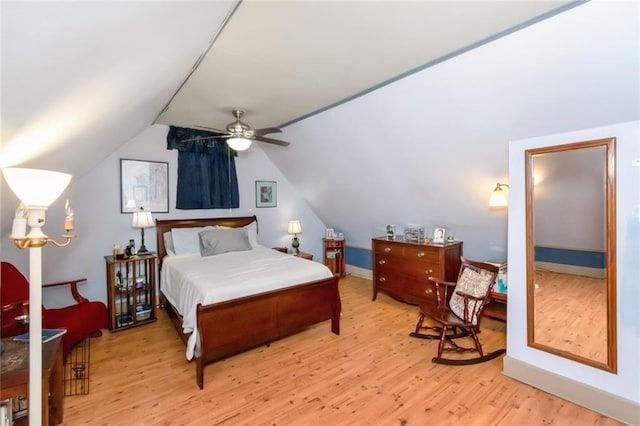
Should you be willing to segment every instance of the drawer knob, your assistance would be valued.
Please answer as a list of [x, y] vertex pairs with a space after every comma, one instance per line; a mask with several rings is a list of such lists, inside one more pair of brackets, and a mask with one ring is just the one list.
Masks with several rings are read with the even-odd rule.
[[386, 278], [384, 277], [380, 277], [379, 280], [379, 282], [385, 282], [386, 280]]
[[423, 252], [419, 252], [417, 255], [417, 257], [421, 258], [425, 256], [425, 253]]
[[426, 292], [427, 294], [431, 294], [433, 293], [433, 289], [431, 288], [427, 288]]
[[384, 265], [386, 263], [384, 259], [380, 259], [378, 263], [381, 265]]
[[425, 273], [428, 275], [433, 273], [433, 270], [432, 269], [428, 269], [424, 271], [426, 272]]
[[389, 247], [385, 247], [384, 250], [385, 253], [387, 253], [391, 252], [391, 248]]

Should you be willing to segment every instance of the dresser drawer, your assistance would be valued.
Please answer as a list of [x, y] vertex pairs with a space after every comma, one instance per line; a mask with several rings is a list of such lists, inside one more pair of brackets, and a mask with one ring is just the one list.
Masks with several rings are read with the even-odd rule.
[[404, 248], [404, 257], [411, 260], [426, 261], [438, 263], [440, 258], [439, 251], [434, 249], [430, 247], [417, 247], [409, 246]]
[[388, 255], [397, 256], [403, 256], [403, 246], [396, 244], [392, 243], [380, 242], [376, 242], [374, 245], [374, 253], [383, 253]]
[[430, 276], [433, 276], [443, 278], [443, 274], [439, 264], [419, 261], [414, 261], [404, 258], [399, 258], [387, 255], [380, 254], [376, 254], [374, 262], [376, 271], [383, 271], [401, 275], [407, 276], [413, 279], [425, 279]]
[[425, 278], [420, 280], [381, 271], [378, 271], [374, 276], [375, 284], [378, 290], [385, 293], [398, 300], [412, 304], [418, 304], [425, 301], [431, 301], [435, 303], [437, 299], [436, 296], [435, 284]]
[[425, 279], [430, 276], [441, 278], [443, 278], [443, 272], [441, 267], [439, 263], [419, 262], [414, 262], [404, 261], [402, 273], [407, 275], [415, 279]]

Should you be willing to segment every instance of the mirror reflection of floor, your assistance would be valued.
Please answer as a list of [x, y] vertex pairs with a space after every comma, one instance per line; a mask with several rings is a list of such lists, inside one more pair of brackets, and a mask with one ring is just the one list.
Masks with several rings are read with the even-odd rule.
[[606, 294], [606, 279], [601, 279], [553, 272], [541, 270], [535, 270], [535, 310], [535, 342], [557, 349], [567, 351], [594, 361], [607, 364], [607, 317]]

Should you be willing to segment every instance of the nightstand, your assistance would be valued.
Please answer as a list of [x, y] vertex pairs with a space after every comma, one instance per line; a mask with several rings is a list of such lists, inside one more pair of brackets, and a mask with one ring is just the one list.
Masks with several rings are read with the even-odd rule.
[[341, 278], [346, 276], [345, 259], [345, 248], [346, 244], [344, 239], [340, 240], [329, 239], [323, 238], [324, 256], [324, 263], [334, 274], [338, 274]]
[[295, 256], [303, 258], [309, 260], [313, 260], [313, 254], [308, 253], [304, 252], [300, 252], [296, 254], [293, 255]]
[[156, 281], [155, 274], [157, 257], [152, 253], [148, 253], [130, 257], [125, 259], [117, 259], [110, 255], [105, 257], [107, 272], [107, 303], [110, 321], [110, 331], [122, 330], [155, 321], [156, 317], [155, 307], [156, 303]]

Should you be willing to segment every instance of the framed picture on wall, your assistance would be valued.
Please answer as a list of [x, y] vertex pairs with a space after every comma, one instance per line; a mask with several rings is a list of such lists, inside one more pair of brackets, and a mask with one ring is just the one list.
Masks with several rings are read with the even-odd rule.
[[436, 244], [444, 244], [445, 240], [446, 230], [445, 228], [435, 228], [434, 230], [433, 243]]
[[169, 213], [168, 181], [168, 162], [162, 162], [126, 159], [120, 159], [121, 205], [121, 213], [132, 213], [141, 209], [154, 213]]
[[256, 181], [256, 208], [269, 207], [277, 207], [277, 183], [274, 181]]

